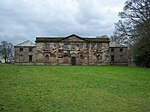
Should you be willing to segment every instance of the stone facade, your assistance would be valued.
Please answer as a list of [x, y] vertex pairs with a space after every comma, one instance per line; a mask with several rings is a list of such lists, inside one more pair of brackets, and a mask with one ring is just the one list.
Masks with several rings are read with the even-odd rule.
[[35, 56], [36, 52], [36, 48], [35, 44], [34, 44], [27, 40], [27, 41], [24, 42], [15, 46], [15, 55], [14, 60], [15, 64], [26, 65], [32, 65], [36, 63], [35, 59], [37, 58]]
[[[82, 38], [74, 34], [67, 37], [42, 37], [37, 37], [35, 43], [36, 41], [36, 43], [35, 47], [32, 43], [32, 46], [27, 44], [24, 45], [23, 43], [15, 46], [15, 64], [27, 64], [46, 65], [109, 65], [111, 64], [110, 59], [110, 53], [109, 42], [109, 38]], [[32, 48], [32, 52], [31, 50], [28, 50]], [[23, 52], [22, 50], [23, 48]]]
[[128, 51], [127, 47], [117, 43], [113, 42], [110, 44], [110, 65], [128, 65], [128, 57], [127, 53]]

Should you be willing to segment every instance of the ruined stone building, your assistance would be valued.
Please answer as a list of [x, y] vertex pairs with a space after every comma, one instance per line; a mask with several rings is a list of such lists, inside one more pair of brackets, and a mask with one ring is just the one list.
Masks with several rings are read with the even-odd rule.
[[128, 50], [126, 46], [120, 44], [115, 42], [111, 42], [110, 45], [110, 65], [128, 65], [128, 58], [127, 54]]
[[[34, 44], [28, 40], [15, 46], [15, 64], [26, 65], [101, 65], [120, 64], [127, 64], [127, 47], [122, 47], [110, 46], [109, 43], [110, 43], [109, 38], [83, 38], [73, 34], [69, 36], [65, 37], [37, 37], [35, 43], [37, 44]], [[112, 49], [114, 49], [114, 52], [112, 52]], [[119, 51], [118, 49], [123, 49]]]

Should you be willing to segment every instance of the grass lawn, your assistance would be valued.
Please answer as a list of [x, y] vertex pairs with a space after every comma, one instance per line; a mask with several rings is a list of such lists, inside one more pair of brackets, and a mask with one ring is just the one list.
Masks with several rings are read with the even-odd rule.
[[5, 112], [150, 112], [150, 69], [134, 67], [120, 66], [19, 66], [3, 64], [0, 64], [0, 111]]

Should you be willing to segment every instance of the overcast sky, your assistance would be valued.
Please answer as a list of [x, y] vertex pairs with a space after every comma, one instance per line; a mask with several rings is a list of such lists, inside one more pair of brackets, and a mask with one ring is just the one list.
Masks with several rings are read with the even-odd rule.
[[72, 34], [76, 34], [82, 37], [94, 37], [102, 35], [109, 35], [113, 34], [114, 28], [114, 23], [118, 21], [119, 17], [118, 16], [118, 12], [122, 11], [124, 4], [125, 0], [0, 0], [0, 41], [5, 40], [14, 44], [17, 44], [26, 40], [30, 40], [34, 42], [36, 38], [36, 36], [67, 36]]

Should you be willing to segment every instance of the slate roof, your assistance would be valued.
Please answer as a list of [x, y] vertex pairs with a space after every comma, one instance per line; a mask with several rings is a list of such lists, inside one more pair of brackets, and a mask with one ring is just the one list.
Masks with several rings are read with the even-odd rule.
[[126, 46], [121, 44], [114, 41], [110, 43], [110, 47], [126, 47]]
[[80, 39], [84, 40], [88, 42], [110, 42], [109, 39], [110, 38], [87, 38], [83, 37], [83, 38], [77, 35], [73, 34], [71, 35], [70, 35], [66, 37], [36, 37], [36, 42], [58, 42], [70, 37], [74, 36]]
[[16, 45], [17, 46], [34, 46], [32, 47], [37, 46], [35, 44], [28, 40], [25, 41], [21, 43]]

